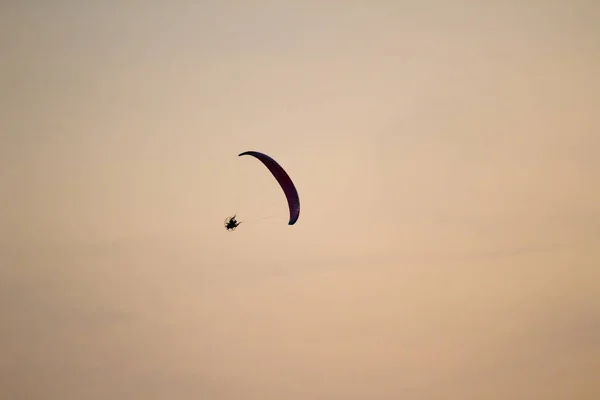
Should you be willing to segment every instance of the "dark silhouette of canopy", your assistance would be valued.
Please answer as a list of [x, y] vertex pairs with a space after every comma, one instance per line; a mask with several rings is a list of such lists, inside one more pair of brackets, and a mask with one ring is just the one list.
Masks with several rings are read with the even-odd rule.
[[271, 157], [263, 153], [255, 151], [245, 151], [247, 152], [240, 153], [239, 156], [249, 155], [254, 157], [263, 163], [272, 174], [279, 184], [285, 194], [288, 203], [290, 216], [288, 224], [293, 225], [297, 222], [300, 212], [300, 204], [298, 192], [293, 182], [285, 170]]

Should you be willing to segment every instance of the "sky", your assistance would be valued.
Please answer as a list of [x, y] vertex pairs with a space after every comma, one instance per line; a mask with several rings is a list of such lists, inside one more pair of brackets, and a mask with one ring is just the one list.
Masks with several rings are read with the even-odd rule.
[[[586, 400], [600, 397], [600, 188], [600, 78], [600, 7], [592, 1], [346, 1], [300, 1], [46, 2], [32, 0], [0, 4], [0, 315], [0, 397], [14, 400], [179, 399], [345, 399], [505, 399]], [[245, 150], [264, 151], [282, 164], [298, 187], [302, 210], [298, 224], [288, 227], [284, 195], [258, 161], [236, 156]], [[244, 222], [233, 234], [224, 230], [223, 219], [236, 212]]]

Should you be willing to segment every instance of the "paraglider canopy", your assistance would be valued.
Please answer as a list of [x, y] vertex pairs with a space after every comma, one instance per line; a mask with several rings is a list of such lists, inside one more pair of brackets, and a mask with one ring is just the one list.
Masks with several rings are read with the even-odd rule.
[[256, 151], [247, 151], [239, 154], [238, 156], [243, 156], [248, 155], [260, 160], [270, 172], [279, 184], [285, 195], [287, 200], [289, 212], [289, 218], [288, 225], [294, 225], [298, 220], [300, 213], [300, 204], [298, 192], [293, 182], [285, 170], [271, 157], [263, 153]]

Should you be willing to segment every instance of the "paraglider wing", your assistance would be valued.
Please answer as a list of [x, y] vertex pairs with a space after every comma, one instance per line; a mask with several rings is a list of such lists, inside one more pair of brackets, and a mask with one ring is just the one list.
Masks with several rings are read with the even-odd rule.
[[239, 156], [249, 155], [255, 157], [265, 165], [280, 185], [287, 199], [290, 217], [288, 225], [294, 225], [299, 218], [300, 210], [300, 205], [299, 196], [296, 187], [287, 173], [273, 158], [263, 153], [255, 151], [245, 151], [247, 152], [240, 153]]

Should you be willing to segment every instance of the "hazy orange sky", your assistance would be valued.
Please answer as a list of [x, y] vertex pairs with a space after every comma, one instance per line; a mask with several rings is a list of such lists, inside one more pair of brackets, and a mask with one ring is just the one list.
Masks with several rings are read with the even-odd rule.
[[[362, 1], [247, 2], [239, 1], [155, 2], [44, 2], [31, 0], [0, 5], [1, 86], [0, 151], [0, 399], [80, 400], [373, 399], [579, 400], [600, 398], [600, 76], [600, 6], [592, 1]], [[236, 157], [244, 150], [262, 150], [277, 159], [297, 182], [302, 210], [297, 226], [287, 226], [284, 196], [258, 161]], [[231, 234], [222, 229], [223, 218], [237, 211], [252, 218], [263, 204], [280, 218], [247, 222]]]

